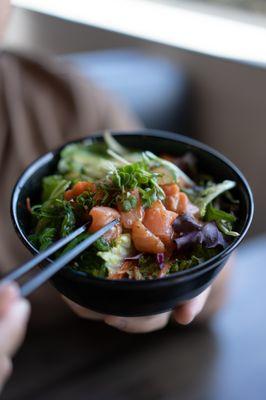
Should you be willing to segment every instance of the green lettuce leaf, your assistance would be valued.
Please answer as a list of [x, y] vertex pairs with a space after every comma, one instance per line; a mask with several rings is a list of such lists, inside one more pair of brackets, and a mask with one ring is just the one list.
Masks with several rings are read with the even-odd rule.
[[43, 202], [47, 201], [58, 186], [60, 184], [63, 182], [66, 182], [62, 176], [57, 174], [55, 175], [48, 176], [44, 178], [43, 177], [42, 188], [42, 200]]
[[81, 143], [75, 143], [67, 146], [62, 150], [61, 154], [61, 158], [58, 164], [58, 168], [59, 172], [65, 176], [73, 181], [80, 179], [85, 179], [94, 180], [99, 179], [105, 176], [107, 172], [114, 167], [115, 162], [111, 162], [110, 157], [105, 153], [99, 155], [99, 152], [93, 151], [94, 144], [89, 145], [85, 145]]
[[205, 216], [205, 220], [208, 221], [215, 221], [220, 231], [226, 235], [234, 237], [238, 237], [239, 233], [235, 231], [233, 231], [233, 224], [236, 220], [236, 217], [232, 214], [219, 209], [212, 206], [211, 202], [207, 207]]
[[116, 244], [107, 251], [99, 251], [97, 252], [97, 256], [104, 260], [106, 268], [108, 269], [110, 274], [114, 273], [118, 270], [122, 263], [125, 258], [131, 255], [132, 251], [131, 237], [130, 234], [122, 234], [117, 240]]
[[200, 216], [203, 217], [205, 216], [208, 204], [210, 204], [212, 201], [223, 193], [235, 187], [236, 185], [235, 181], [226, 180], [222, 182], [217, 184], [213, 183], [208, 187], [198, 192], [194, 195], [192, 200], [194, 204], [198, 206], [200, 211]]
[[148, 161], [149, 162], [154, 162], [158, 167], [162, 167], [166, 169], [171, 175], [174, 181], [177, 182], [181, 179], [185, 182], [192, 186], [196, 185], [195, 184], [181, 169], [171, 162], [167, 160], [161, 158], [149, 151], [147, 151], [143, 153], [144, 160]]

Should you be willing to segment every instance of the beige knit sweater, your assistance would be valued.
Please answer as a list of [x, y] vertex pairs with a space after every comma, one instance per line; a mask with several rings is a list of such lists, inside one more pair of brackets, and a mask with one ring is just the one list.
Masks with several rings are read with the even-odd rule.
[[17, 237], [12, 226], [9, 210], [11, 192], [16, 180], [23, 170], [29, 163], [42, 154], [54, 148], [75, 137], [80, 137], [104, 129], [130, 129], [140, 126], [139, 121], [122, 105], [117, 103], [112, 96], [97, 88], [90, 82], [79, 76], [68, 66], [42, 56], [36, 57], [2, 51], [0, 55], [0, 186], [1, 190], [0, 213], [0, 269], [1, 273], [15, 266], [29, 255]]

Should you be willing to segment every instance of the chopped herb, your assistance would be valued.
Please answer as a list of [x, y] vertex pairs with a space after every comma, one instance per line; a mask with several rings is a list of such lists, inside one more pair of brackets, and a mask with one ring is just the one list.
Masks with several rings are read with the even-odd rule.
[[64, 205], [64, 211], [65, 215], [62, 222], [61, 229], [61, 236], [63, 237], [67, 236], [70, 232], [74, 230], [76, 221], [75, 216], [73, 210], [71, 206], [68, 202], [65, 202]]
[[30, 235], [29, 239], [33, 245], [39, 249], [40, 251], [44, 251], [45, 250], [54, 242], [56, 234], [56, 230], [55, 228], [47, 227], [48, 228], [44, 228], [43, 231], [37, 234], [35, 234], [37, 233]]
[[144, 280], [145, 279], [152, 279], [158, 277], [158, 273], [160, 272], [160, 268], [155, 255], [151, 255], [147, 254], [146, 255], [142, 255], [139, 259], [139, 270]]
[[192, 255], [191, 258], [187, 259], [176, 259], [175, 262], [173, 262], [170, 269], [170, 273], [172, 273], [185, 270], [193, 267], [197, 265], [201, 262], [201, 259], [197, 257], [194, 255]]
[[130, 211], [130, 209], [135, 208], [137, 203], [136, 199], [132, 196], [128, 198], [128, 192], [136, 188], [138, 188], [141, 195], [143, 207], [149, 207], [155, 200], [164, 200], [165, 195], [157, 180], [159, 174], [150, 172], [147, 164], [143, 161], [142, 162], [138, 162], [116, 168], [110, 172], [106, 179], [101, 183], [101, 189], [107, 194], [107, 199], [111, 192], [113, 200], [115, 196], [117, 203], [122, 197], [122, 205], [125, 211]]
[[112, 246], [111, 245], [104, 237], [99, 238], [94, 244], [94, 247], [99, 251], [109, 251]]

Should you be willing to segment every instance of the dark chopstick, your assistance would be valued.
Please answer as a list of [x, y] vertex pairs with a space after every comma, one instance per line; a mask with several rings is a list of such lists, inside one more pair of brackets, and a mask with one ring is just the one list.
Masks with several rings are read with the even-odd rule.
[[24, 264], [17, 268], [12, 271], [7, 275], [0, 281], [0, 286], [8, 283], [20, 277], [29, 271], [58, 250], [67, 244], [82, 233], [85, 232], [88, 227], [91, 223], [89, 220], [88, 222], [65, 237], [59, 240], [55, 243], [47, 248], [45, 251], [41, 252], [30, 260]]
[[105, 233], [117, 224], [119, 220], [114, 220], [109, 223], [86, 239], [85, 239], [80, 243], [72, 249], [60, 257], [54, 262], [46, 268], [42, 270], [39, 274], [32, 278], [32, 279], [21, 286], [21, 295], [25, 297], [27, 296], [35, 290], [41, 285], [45, 282], [53, 275], [61, 269], [67, 264], [75, 258], [81, 253], [89, 246], [98, 239]]

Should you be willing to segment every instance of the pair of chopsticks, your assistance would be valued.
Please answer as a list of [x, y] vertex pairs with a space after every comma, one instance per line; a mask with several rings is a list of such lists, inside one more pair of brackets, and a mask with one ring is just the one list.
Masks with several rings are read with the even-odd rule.
[[[24, 283], [20, 288], [20, 292], [22, 296], [26, 297], [44, 283], [52, 276], [70, 262], [104, 234], [115, 226], [118, 222], [118, 220], [114, 220], [109, 223], [84, 240], [72, 249], [61, 256], [31, 279]], [[34, 257], [30, 260], [14, 270], [4, 277], [0, 282], [0, 287], [21, 277], [31, 270], [41, 262], [53, 254], [58, 250], [67, 244], [82, 233], [86, 231], [91, 222], [91, 221], [88, 222], [65, 237], [56, 242], [45, 250]]]

